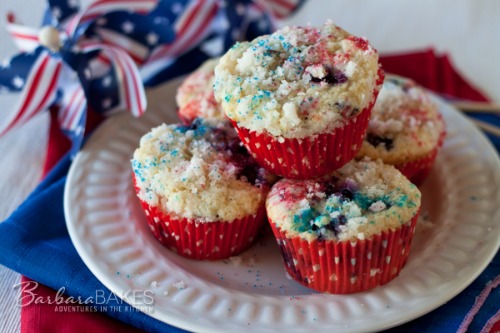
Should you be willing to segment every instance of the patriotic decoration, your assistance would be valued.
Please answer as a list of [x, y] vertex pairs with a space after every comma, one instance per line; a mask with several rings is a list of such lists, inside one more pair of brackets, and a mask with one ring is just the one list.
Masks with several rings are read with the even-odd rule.
[[74, 154], [80, 149], [83, 139], [88, 108], [103, 115], [110, 115], [119, 110], [127, 110], [135, 116], [140, 116], [146, 109], [145, 87], [156, 85], [193, 70], [208, 58], [220, 55], [237, 41], [248, 40], [273, 31], [274, 27], [273, 19], [285, 17], [298, 8], [304, 0], [101, 0], [95, 1], [61, 0], [48, 0], [48, 8], [42, 21], [42, 28], [37, 29], [20, 25], [13, 14], [8, 14], [7, 29], [21, 53], [0, 63], [0, 99], [3, 93], [18, 94], [19, 103], [16, 109], [3, 111], [6, 125], [0, 129], [0, 136], [17, 126], [27, 122], [38, 113], [51, 109], [57, 109], [57, 120], [62, 131], [72, 140]]
[[[476, 298], [475, 303], [466, 315], [459, 327], [456, 333], [465, 333], [469, 331], [469, 328], [474, 318], [481, 308], [485, 303], [488, 297], [492, 292], [496, 288], [500, 286], [500, 275], [497, 275], [493, 280], [488, 282], [485, 287]], [[493, 330], [493, 327], [498, 325], [500, 328], [500, 308], [486, 323], [480, 332], [498, 332], [497, 330]]]

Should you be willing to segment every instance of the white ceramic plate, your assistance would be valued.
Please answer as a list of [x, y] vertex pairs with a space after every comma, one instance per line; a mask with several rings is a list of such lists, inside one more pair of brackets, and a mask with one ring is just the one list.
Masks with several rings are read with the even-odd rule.
[[386, 285], [367, 292], [350, 295], [317, 294], [287, 278], [277, 248], [269, 230], [256, 245], [233, 261], [201, 262], [185, 259], [162, 247], [150, 233], [143, 213], [135, 197], [131, 181], [130, 158], [141, 136], [160, 122], [177, 122], [174, 96], [178, 81], [149, 92], [150, 109], [141, 119], [134, 119], [125, 114], [111, 118], [97, 130], [73, 163], [67, 181], [64, 206], [70, 236], [84, 262], [100, 281], [121, 298], [129, 290], [149, 290], [154, 293], [154, 306], [146, 308], [143, 301], [127, 297], [126, 301], [162, 321], [191, 331], [208, 332], [309, 332], [323, 329], [339, 332], [355, 332], [376, 331], [403, 323], [429, 312], [455, 296], [473, 281], [489, 263], [500, 245], [500, 165], [496, 152], [479, 131], [460, 114], [443, 102], [436, 100], [446, 120], [449, 133], [432, 172], [423, 187], [423, 213], [428, 219], [417, 230], [408, 263], [399, 277]]

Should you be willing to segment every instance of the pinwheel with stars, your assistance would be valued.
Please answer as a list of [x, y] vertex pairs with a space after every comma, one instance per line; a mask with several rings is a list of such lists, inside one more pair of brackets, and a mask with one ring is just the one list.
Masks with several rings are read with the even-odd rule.
[[39, 30], [18, 24], [13, 14], [9, 14], [7, 28], [21, 52], [0, 64], [0, 93], [14, 93], [19, 95], [19, 102], [16, 109], [3, 115], [8, 118], [5, 127], [0, 129], [0, 136], [11, 129], [24, 123], [40, 112], [51, 109], [56, 110], [58, 124], [64, 134], [71, 139], [73, 155], [80, 149], [83, 139], [88, 109], [104, 115], [110, 115], [119, 110], [126, 110], [139, 117], [146, 109], [145, 86], [153, 86], [192, 70], [209, 57], [218, 56], [237, 41], [248, 39], [273, 31], [273, 18], [286, 16], [298, 7], [304, 0], [233, 0], [108, 0], [88, 1], [85, 6], [76, 0], [48, 0], [49, 6]]
[[104, 0], [95, 2], [80, 10], [76, 1], [49, 1], [50, 8], [45, 16], [42, 29], [35, 29], [18, 25], [13, 14], [9, 14], [7, 28], [19, 48], [21, 53], [3, 62], [0, 68], [0, 85], [4, 91], [19, 93], [19, 103], [15, 110], [5, 115], [9, 118], [0, 135], [28, 121], [39, 112], [53, 108], [57, 109], [57, 120], [62, 131], [72, 140], [73, 152], [77, 152], [82, 143], [88, 106], [100, 113], [107, 114], [119, 108], [128, 110], [135, 116], [141, 115], [146, 109], [146, 98], [138, 69], [131, 55], [122, 48], [107, 43], [91, 29], [95, 22], [106, 17], [109, 13], [123, 14], [131, 17], [150, 33], [158, 36], [156, 42], [170, 42], [175, 36], [169, 25], [149, 24], [146, 15], [156, 7], [157, 1], [122, 1]]

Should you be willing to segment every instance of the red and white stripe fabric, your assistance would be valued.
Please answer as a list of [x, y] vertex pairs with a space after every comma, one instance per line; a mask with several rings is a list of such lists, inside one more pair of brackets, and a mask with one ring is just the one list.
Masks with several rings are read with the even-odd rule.
[[97, 31], [103, 43], [107, 45], [116, 47], [126, 51], [135, 62], [135, 63], [140, 65], [145, 61], [149, 54], [149, 49], [145, 46], [131, 38], [124, 35], [108, 29], [103, 28], [99, 28]]
[[192, 0], [184, 10], [182, 15], [176, 20], [174, 28], [176, 35], [174, 42], [170, 44], [161, 46], [155, 49], [147, 61], [140, 70], [144, 73], [154, 72], [153, 68], [161, 67], [176, 57], [186, 52], [197, 45], [199, 41], [203, 39], [209, 31], [209, 27], [216, 15], [219, 8], [219, 1], [215, 0]]
[[0, 135], [4, 134], [15, 126], [25, 123], [41, 110], [45, 110], [53, 103], [56, 96], [59, 74], [62, 67], [62, 62], [58, 59], [51, 57], [48, 51], [43, 51], [37, 59], [32, 68], [19, 98], [20, 104], [11, 115], [11, 118], [4, 129], [0, 131]]
[[70, 86], [71, 87], [66, 87], [66, 91], [60, 104], [60, 108], [58, 114], [58, 120], [60, 125], [63, 130], [70, 131], [74, 131], [76, 130], [83, 115], [86, 110], [87, 103], [86, 98], [84, 91], [79, 83], [77, 83]]
[[[478, 313], [493, 289], [497, 288], [500, 284], [500, 274], [494, 280], [489, 282], [476, 299], [475, 303], [471, 309], [467, 314], [458, 329], [456, 333], [466, 333], [469, 327], [477, 313]], [[481, 333], [488, 333], [497, 321], [500, 320], [500, 311], [490, 318], [481, 331]]]
[[136, 13], [141, 13], [143, 14], [148, 12], [155, 8], [159, 0], [100, 0], [90, 4], [88, 7], [81, 11], [72, 18], [69, 21], [65, 29], [69, 36], [73, 36], [79, 25], [83, 24], [95, 19], [100, 16], [113, 11], [123, 10]]
[[6, 28], [10, 35], [11, 35], [14, 42], [20, 51], [25, 52], [29, 52], [34, 50], [39, 44], [38, 29], [33, 28], [24, 26], [19, 24], [15, 22], [15, 16], [10, 12], [7, 17], [7, 21]]
[[281, 19], [286, 17], [290, 15], [292, 11], [296, 8], [299, 3], [299, 0], [255, 0], [257, 2], [273, 14], [276, 18]]
[[217, 13], [219, 6], [218, 1], [214, 0], [193, 0], [188, 5], [181, 16], [176, 20], [174, 27], [176, 36], [174, 42], [170, 44], [161, 46], [154, 50], [149, 59], [148, 62], [152, 62], [165, 57], [174, 57], [186, 52], [191, 48], [197, 45], [197, 42], [201, 40], [209, 31], [208, 27]]
[[147, 102], [145, 93], [141, 78], [137, 67], [131, 57], [123, 50], [98, 43], [87, 43], [82, 45], [82, 52], [89, 52], [97, 50], [101, 50], [103, 52], [103, 56], [108, 58], [114, 68], [117, 72], [117, 77], [121, 78], [120, 91], [120, 97], [124, 102], [124, 107], [134, 116], [141, 116], [145, 111], [147, 106]]

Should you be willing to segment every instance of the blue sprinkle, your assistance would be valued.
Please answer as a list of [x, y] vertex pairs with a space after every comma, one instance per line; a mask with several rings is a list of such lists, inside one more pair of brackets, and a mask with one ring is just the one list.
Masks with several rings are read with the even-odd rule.
[[207, 126], [205, 124], [203, 119], [201, 118], [196, 118], [191, 124], [187, 125], [180, 125], [176, 126], [175, 130], [179, 133], [184, 134], [188, 131], [190, 130], [194, 132], [194, 136], [196, 137], [200, 137], [204, 135], [205, 134], [207, 130]]

